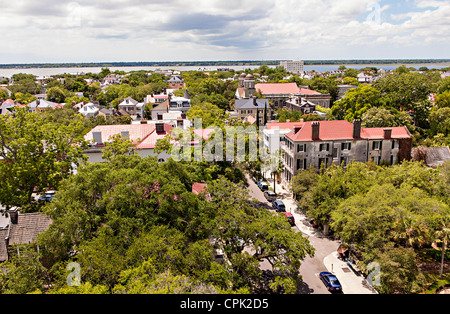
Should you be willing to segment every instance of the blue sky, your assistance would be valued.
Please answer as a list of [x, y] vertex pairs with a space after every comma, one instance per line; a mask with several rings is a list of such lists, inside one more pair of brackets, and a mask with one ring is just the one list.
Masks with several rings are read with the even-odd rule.
[[0, 63], [69, 62], [136, 61], [261, 60], [294, 59], [312, 60], [333, 59], [450, 58], [450, 0], [405, 0], [401, 1], [383, 0], [221, 0], [149, 0], [95, 0], [68, 1], [46, 0], [39, 1], [23, 0], [12, 1], [0, 0], [0, 31], [1, 35]]

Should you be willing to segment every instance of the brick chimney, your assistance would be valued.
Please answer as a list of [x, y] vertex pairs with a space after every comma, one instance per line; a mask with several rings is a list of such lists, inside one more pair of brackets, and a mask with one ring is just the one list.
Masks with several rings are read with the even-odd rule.
[[358, 119], [353, 121], [353, 138], [361, 138], [361, 120]]
[[387, 139], [391, 139], [392, 135], [392, 129], [388, 128], [386, 128], [382, 131], [384, 131], [384, 138]]
[[9, 210], [8, 209], [8, 214], [10, 218], [11, 223], [14, 224], [18, 224], [18, 219], [19, 213], [18, 208], [13, 208]]
[[313, 121], [311, 125], [312, 129], [312, 140], [319, 140], [320, 138], [320, 122], [316, 121]]

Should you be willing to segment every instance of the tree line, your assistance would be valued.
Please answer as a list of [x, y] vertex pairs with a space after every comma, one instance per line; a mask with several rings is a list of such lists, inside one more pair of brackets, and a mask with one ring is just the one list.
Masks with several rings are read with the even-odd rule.
[[335, 166], [326, 169], [322, 168], [319, 173], [313, 169], [298, 174], [291, 183], [292, 190], [298, 201], [299, 210], [303, 212], [319, 225], [329, 227], [332, 234], [343, 242], [361, 262], [360, 266], [367, 275], [368, 265], [374, 262], [380, 264], [381, 276], [381, 285], [376, 289], [381, 293], [419, 293], [424, 291], [429, 283], [419, 266], [430, 254], [436, 257], [436, 248], [442, 252], [435, 261], [442, 263], [447, 256], [445, 250], [450, 238], [449, 220], [450, 208], [449, 192], [450, 180], [450, 161], [436, 169], [427, 168], [421, 163], [412, 161], [389, 167], [377, 166], [373, 163], [351, 163], [346, 168]]

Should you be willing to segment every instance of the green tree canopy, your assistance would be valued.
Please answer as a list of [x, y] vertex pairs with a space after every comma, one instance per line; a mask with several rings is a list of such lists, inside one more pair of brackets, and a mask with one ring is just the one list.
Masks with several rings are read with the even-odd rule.
[[35, 189], [39, 193], [50, 188], [57, 188], [61, 180], [68, 177], [73, 169], [84, 159], [83, 150], [84, 141], [82, 133], [84, 125], [81, 117], [77, 117], [67, 125], [49, 122], [42, 113], [31, 113], [22, 108], [18, 108], [14, 116], [0, 116], [0, 156], [2, 160], [0, 164], [0, 175], [2, 179], [2, 188], [0, 192], [0, 203], [6, 206], [26, 206], [32, 202], [32, 194]]
[[360, 119], [364, 113], [368, 111], [370, 108], [375, 107], [381, 105], [381, 96], [379, 91], [375, 88], [369, 85], [364, 84], [357, 87], [359, 88], [349, 90], [346, 94], [344, 98], [340, 100], [335, 102], [331, 109], [331, 114], [334, 119], [339, 120], [346, 120], [351, 122], [355, 119]]

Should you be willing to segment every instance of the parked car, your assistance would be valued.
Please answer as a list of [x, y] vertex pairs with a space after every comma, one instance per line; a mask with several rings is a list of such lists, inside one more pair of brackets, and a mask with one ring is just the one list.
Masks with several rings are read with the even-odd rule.
[[46, 192], [38, 198], [38, 201], [41, 202], [48, 202], [52, 201], [56, 193], [56, 191], [48, 191]]
[[257, 184], [259, 188], [263, 191], [265, 191], [269, 189], [269, 188], [267, 184], [267, 183], [260, 181], [258, 181]]
[[285, 212], [286, 210], [286, 208], [284, 204], [281, 200], [276, 200], [272, 202], [272, 207], [278, 212]]
[[288, 221], [291, 225], [291, 226], [295, 226], [295, 219], [293, 215], [291, 213], [287, 212], [281, 212], [280, 214], [284, 215], [284, 217], [285, 215]]
[[271, 202], [275, 200], [276, 200], [277, 196], [277, 194], [275, 192], [267, 190], [267, 191], [264, 192], [264, 195], [267, 200]]
[[327, 288], [330, 292], [340, 292], [342, 291], [342, 287], [337, 277], [333, 274], [329, 272], [321, 272], [320, 274], [320, 278], [324, 283]]

